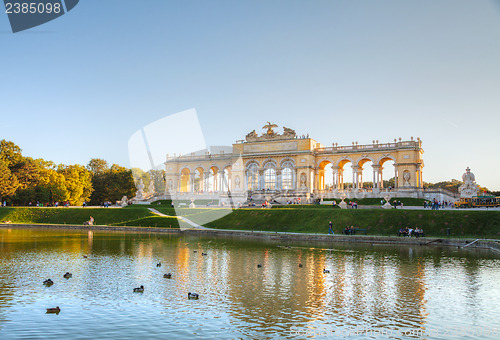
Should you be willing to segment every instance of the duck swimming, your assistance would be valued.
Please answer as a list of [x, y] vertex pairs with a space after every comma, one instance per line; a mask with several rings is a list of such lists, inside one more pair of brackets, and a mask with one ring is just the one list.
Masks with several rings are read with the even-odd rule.
[[304, 267], [303, 266], [301, 263], [297, 266], [300, 268]]
[[144, 292], [144, 287], [142, 284], [140, 287], [136, 288], [133, 289], [133, 292], [142, 292], [140, 293]]
[[53, 285], [54, 283], [50, 278], [46, 280], [43, 282], [44, 285], [49, 286]]
[[325, 274], [330, 273], [330, 271], [326, 269], [323, 269], [323, 273]]
[[202, 256], [207, 256], [209, 254], [205, 253], [202, 253]]
[[60, 310], [60, 307], [58, 306], [54, 308], [47, 308], [46, 314], [50, 314], [52, 313], [59, 314]]
[[157, 263], [156, 267], [161, 267], [161, 263]]
[[196, 293], [194, 293], [188, 292], [188, 299], [199, 299], [199, 295]]
[[172, 274], [170, 273], [166, 273], [166, 275], [165, 273], [163, 277], [166, 278], [170, 279], [172, 276]]
[[67, 272], [62, 276], [67, 279], [68, 279], [72, 277], [72, 274], [68, 272]]
[[259, 264], [258, 263], [257, 268], [261, 268], [262, 266], [263, 265]]

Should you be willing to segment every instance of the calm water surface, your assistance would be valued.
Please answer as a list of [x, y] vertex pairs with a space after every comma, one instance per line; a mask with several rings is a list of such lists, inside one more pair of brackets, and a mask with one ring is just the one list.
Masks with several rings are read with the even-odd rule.
[[[405, 339], [500, 339], [500, 256], [488, 252], [442, 248], [368, 246], [364, 247], [261, 241], [157, 234], [0, 228], [0, 339], [39, 339], [53, 337], [76, 339], [173, 339], [190, 338], [251, 339], [286, 338]], [[61, 307], [61, 314], [45, 314], [46, 308]], [[188, 291], [200, 294], [200, 300], [187, 300]], [[145, 285], [145, 293], [132, 293], [133, 287]], [[49, 277], [56, 283], [47, 288], [41, 283]], [[63, 279], [63, 273], [70, 271], [73, 278]], [[173, 273], [172, 279], [162, 278], [167, 271]]]

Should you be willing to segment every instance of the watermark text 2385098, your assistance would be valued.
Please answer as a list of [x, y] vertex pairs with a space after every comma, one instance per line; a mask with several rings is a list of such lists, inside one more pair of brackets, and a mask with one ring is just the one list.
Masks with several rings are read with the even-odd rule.
[[44, 24], [61, 16], [73, 9], [78, 4], [79, 0], [3, 0], [5, 7], [5, 12], [9, 19], [13, 33], [19, 32], [25, 30]]
[[21, 14], [26, 14], [31, 13], [29, 14], [42, 13], [61, 13], [61, 4], [57, 2], [52, 3], [50, 2], [43, 3], [27, 2], [16, 2], [12, 3], [8, 2], [5, 5], [7, 15], [12, 13], [17, 14], [23, 13]]

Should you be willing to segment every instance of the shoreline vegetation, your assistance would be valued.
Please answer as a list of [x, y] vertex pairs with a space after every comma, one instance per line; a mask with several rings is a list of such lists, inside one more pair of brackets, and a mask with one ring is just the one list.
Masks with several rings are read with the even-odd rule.
[[[177, 218], [175, 209], [164, 203], [160, 205], [143, 206], [135, 205], [123, 208], [63, 208], [11, 207], [0, 207], [0, 227], [29, 227], [81, 229], [88, 230], [150, 232], [184, 232], [202, 235], [220, 235], [244, 237], [275, 238], [285, 240], [301, 240], [370, 243], [449, 245], [463, 247], [478, 239], [475, 244], [471, 244], [471, 248], [487, 248], [500, 251], [500, 211], [445, 210], [363, 209], [336, 209], [330, 206], [307, 205], [293, 206], [286, 206], [276, 209], [238, 209], [229, 214], [205, 224], [210, 229], [200, 230], [181, 230], [178, 223], [184, 223]], [[183, 208], [176, 211], [180, 215], [194, 222], [211, 220], [212, 214], [220, 214], [220, 208]], [[421, 238], [397, 236], [399, 228], [423, 228], [426, 237]], [[356, 235], [343, 235], [342, 230], [351, 225], [360, 230]], [[97, 225], [84, 227], [83, 223], [92, 215]], [[328, 235], [328, 224], [331, 220], [335, 235]], [[149, 206], [168, 216], [159, 216], [150, 211]]]

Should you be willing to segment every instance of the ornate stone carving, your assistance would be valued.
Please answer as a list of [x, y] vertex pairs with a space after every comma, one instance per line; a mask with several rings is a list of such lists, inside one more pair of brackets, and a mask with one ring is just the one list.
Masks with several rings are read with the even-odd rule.
[[246, 141], [249, 142], [263, 141], [272, 140], [277, 140], [296, 139], [296, 132], [292, 129], [284, 127], [283, 126], [284, 132], [282, 135], [277, 133], [272, 129], [278, 127], [277, 125], [272, 123], [268, 122], [268, 124], [262, 127], [267, 131], [260, 136], [254, 130], [246, 135]]
[[237, 175], [235, 178], [235, 185], [236, 189], [239, 189], [240, 187], [240, 182], [241, 184], [240, 177]]
[[466, 172], [463, 174], [462, 179], [464, 183], [464, 184], [459, 187], [458, 189], [462, 198], [470, 198], [477, 195], [478, 190], [479, 186], [475, 183], [475, 177], [473, 173], [471, 173], [469, 168], [467, 166]]
[[302, 188], [306, 188], [306, 182], [307, 178], [305, 173], [301, 173], [300, 178], [300, 187]]
[[410, 181], [411, 175], [409, 171], [407, 170], [406, 169], [403, 173], [403, 179], [404, 181], [403, 186], [410, 186]]
[[295, 130], [285, 127], [283, 127], [284, 131], [283, 136], [289, 137], [290, 138], [294, 138], [296, 137], [296, 133]]
[[253, 131], [247, 134], [246, 136], [246, 140], [250, 142], [251, 141], [256, 141], [258, 139], [258, 135], [254, 129]]
[[273, 131], [273, 127], [274, 128], [279, 126], [275, 124], [273, 124], [268, 121], [268, 124], [263, 126], [262, 128], [267, 130], [266, 134], [269, 135], [273, 136], [277, 134]]

